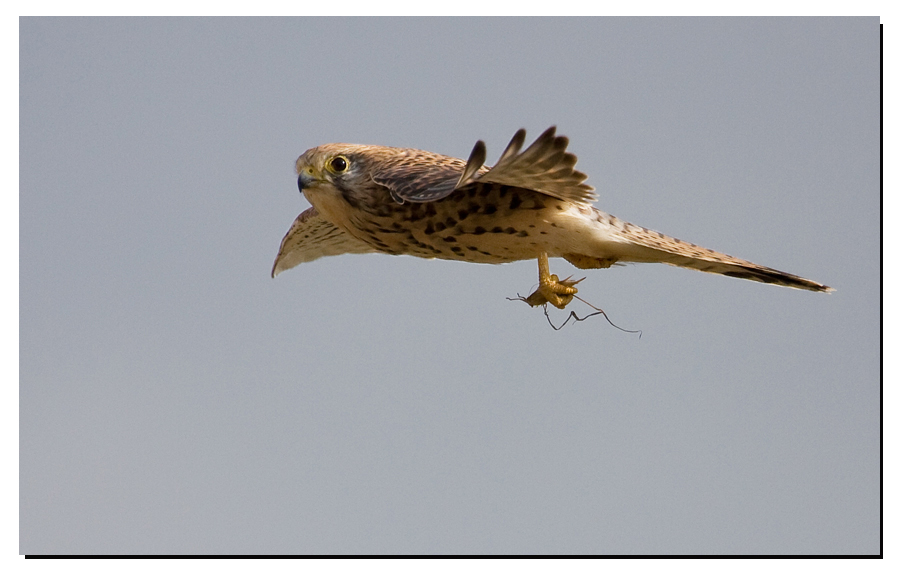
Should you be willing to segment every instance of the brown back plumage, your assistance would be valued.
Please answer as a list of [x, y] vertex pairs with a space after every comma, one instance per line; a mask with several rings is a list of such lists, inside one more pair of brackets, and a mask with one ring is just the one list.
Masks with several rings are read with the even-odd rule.
[[372, 180], [390, 189], [391, 195], [399, 202], [429, 202], [439, 200], [474, 183], [492, 183], [528, 189], [550, 196], [578, 204], [589, 204], [597, 199], [592, 187], [584, 183], [587, 175], [574, 169], [577, 159], [574, 154], [566, 152], [568, 138], [555, 135], [556, 127], [550, 127], [524, 151], [519, 153], [527, 132], [521, 128], [514, 136], [494, 167], [485, 167], [486, 149], [483, 141], [477, 141], [467, 161], [412, 149], [394, 149], [394, 154], [373, 166]]

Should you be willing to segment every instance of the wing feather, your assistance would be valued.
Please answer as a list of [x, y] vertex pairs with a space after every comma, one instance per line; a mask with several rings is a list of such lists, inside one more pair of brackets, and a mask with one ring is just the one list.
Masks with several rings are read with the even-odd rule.
[[476, 143], [461, 175], [453, 190], [463, 187], [475, 181], [486, 160], [486, 146], [484, 142], [479, 139]]
[[[577, 159], [574, 154], [566, 152], [568, 141], [567, 137], [555, 135], [555, 127], [550, 127], [524, 151], [520, 153], [510, 152], [509, 146], [498, 162], [488, 172], [477, 179], [478, 182], [489, 182], [531, 189], [550, 196], [578, 204], [587, 205], [597, 199], [593, 188], [583, 182], [588, 175], [574, 169]], [[519, 135], [524, 139], [524, 130], [520, 130], [510, 144], [511, 148]]]
[[311, 207], [298, 216], [283, 239], [272, 269], [272, 277], [301, 263], [312, 261], [321, 257], [352, 253], [360, 254], [376, 252], [370, 246], [346, 233], [333, 224], [324, 219], [315, 208]]
[[524, 151], [520, 152], [526, 136], [524, 128], [517, 131], [495, 165], [490, 168], [484, 166], [486, 151], [484, 142], [479, 140], [475, 145], [467, 161], [418, 150], [408, 149], [379, 165], [372, 175], [373, 181], [387, 187], [396, 202], [429, 202], [439, 200], [458, 190], [477, 183], [492, 183], [525, 188], [577, 204], [587, 205], [597, 199], [592, 187], [584, 183], [587, 175], [574, 169], [578, 157], [566, 151], [568, 140], [565, 136], [556, 136], [556, 127], [550, 127]]
[[415, 149], [404, 149], [388, 158], [384, 158], [371, 166], [371, 177], [374, 182], [388, 188], [393, 199], [398, 203], [411, 202], [429, 202], [443, 198], [455, 190], [466, 167], [466, 162], [459, 159]]

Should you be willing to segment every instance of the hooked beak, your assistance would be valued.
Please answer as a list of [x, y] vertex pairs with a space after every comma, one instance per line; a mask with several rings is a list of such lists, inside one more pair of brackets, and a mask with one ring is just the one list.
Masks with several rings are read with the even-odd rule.
[[303, 168], [300, 172], [298, 176], [298, 187], [301, 194], [306, 186], [307, 187], [315, 181], [315, 179], [313, 175], [308, 168]]

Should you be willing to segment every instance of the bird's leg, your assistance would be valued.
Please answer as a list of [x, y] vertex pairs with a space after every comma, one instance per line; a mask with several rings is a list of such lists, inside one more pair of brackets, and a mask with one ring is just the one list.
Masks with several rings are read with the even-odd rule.
[[550, 274], [548, 253], [542, 251], [538, 257], [539, 283], [538, 289], [524, 300], [532, 307], [550, 303], [559, 309], [563, 309], [574, 297], [578, 290], [573, 286], [584, 279], [574, 280], [570, 277], [560, 281], [557, 275]]

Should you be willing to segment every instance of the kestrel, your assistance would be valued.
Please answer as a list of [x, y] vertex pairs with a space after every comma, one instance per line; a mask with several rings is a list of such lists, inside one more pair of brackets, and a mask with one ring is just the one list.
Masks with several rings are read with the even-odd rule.
[[271, 273], [273, 277], [285, 270], [321, 257], [350, 253], [381, 253], [494, 264], [531, 259], [538, 259], [539, 287], [527, 300], [531, 305], [551, 304], [562, 309], [575, 297], [577, 280], [562, 280], [550, 273], [548, 257], [562, 257], [579, 269], [604, 268], [627, 262], [658, 262], [712, 273], [812, 291], [831, 292], [832, 287], [704, 248], [624, 221], [590, 206], [597, 196], [585, 182], [587, 175], [574, 169], [577, 156], [566, 151], [568, 140], [550, 127], [523, 152], [526, 130], [518, 130], [494, 167], [485, 167], [486, 146], [478, 140], [467, 161], [416, 149], [350, 144], [327, 144], [307, 150], [295, 161], [299, 189], [313, 206], [298, 216], [282, 242]]

